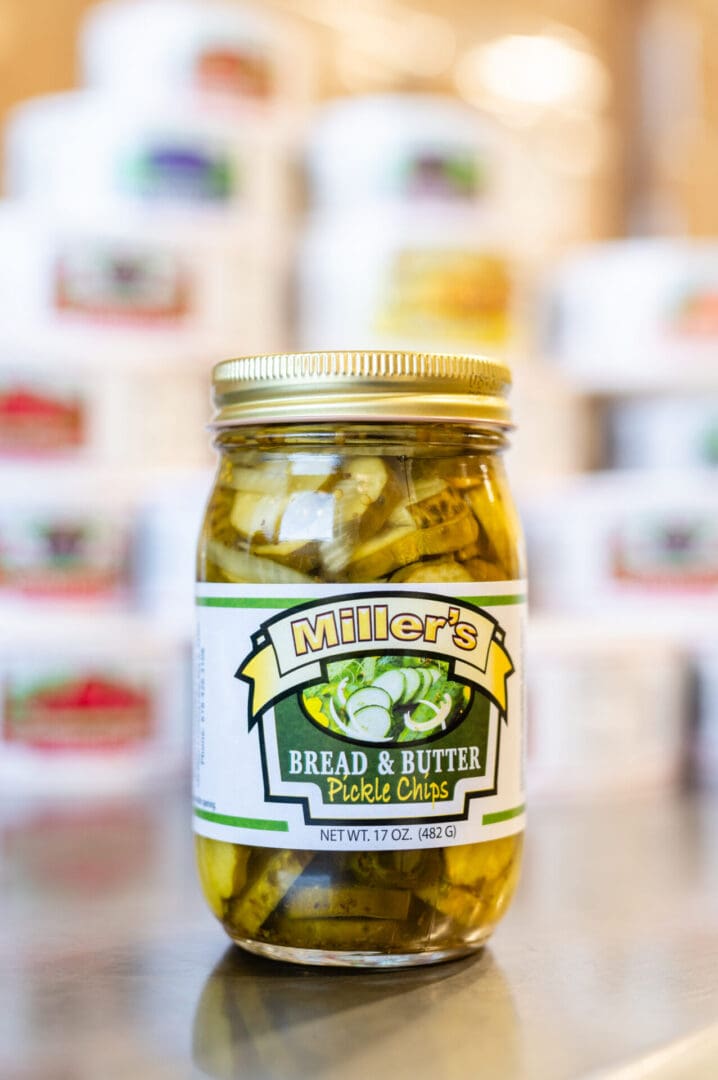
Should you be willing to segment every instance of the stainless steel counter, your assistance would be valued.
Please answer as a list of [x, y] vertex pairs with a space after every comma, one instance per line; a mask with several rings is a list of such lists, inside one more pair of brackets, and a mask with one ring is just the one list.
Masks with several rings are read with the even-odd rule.
[[544, 1080], [596, 1076], [645, 1077], [718, 1077], [718, 1041], [707, 1028], [718, 1019], [718, 799], [668, 799], [566, 808], [532, 808], [525, 877], [513, 909], [488, 948], [474, 959], [410, 971], [371, 974], [295, 968], [261, 961], [233, 949], [203, 905], [193, 875], [186, 797], [176, 792], [149, 803], [40, 807], [7, 805], [2, 809], [0, 883], [0, 1079], [5, 1080], [166, 1080], [197, 1078], [376, 1080], [474, 1078]]

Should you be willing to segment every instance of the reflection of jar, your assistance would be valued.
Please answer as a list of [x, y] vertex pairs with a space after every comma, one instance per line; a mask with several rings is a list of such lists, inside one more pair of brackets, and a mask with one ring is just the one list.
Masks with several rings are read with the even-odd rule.
[[[379, 1061], [402, 1060], [406, 1069], [418, 1061], [442, 1060], [447, 1075], [463, 1075], [470, 1048], [467, 1044], [476, 1028], [492, 1032], [482, 1045], [482, 1070], [485, 1075], [505, 1077], [519, 1075], [522, 1050], [518, 1030], [518, 1019], [508, 980], [490, 953], [448, 966], [430, 969], [386, 972], [378, 983], [372, 973], [316, 973], [308, 980], [302, 971], [268, 964], [229, 948], [205, 983], [195, 1011], [192, 1048], [196, 1079], [231, 1080], [241, 1077], [305, 1080], [306, 1076], [334, 1075], [341, 1056], [341, 1075], [348, 1080], [366, 1076]], [[410, 993], [413, 1007], [397, 1025], [395, 1002]], [[363, 1024], [347, 1024], [347, 1010], [363, 1015]], [[367, 1041], [366, 1030], [370, 1027], [373, 1037]], [[411, 1046], [411, 1060], [407, 1060], [407, 1046]], [[457, 1036], [447, 1040], [447, 1029]]]
[[199, 549], [195, 825], [200, 873], [208, 902], [233, 939], [256, 953], [305, 962], [378, 966], [436, 961], [480, 947], [504, 912], [516, 884], [523, 824], [521, 635], [524, 589], [520, 532], [500, 457], [506, 445], [508, 370], [494, 361], [405, 353], [338, 353], [267, 357], [225, 362], [215, 370], [216, 444], [222, 456]]

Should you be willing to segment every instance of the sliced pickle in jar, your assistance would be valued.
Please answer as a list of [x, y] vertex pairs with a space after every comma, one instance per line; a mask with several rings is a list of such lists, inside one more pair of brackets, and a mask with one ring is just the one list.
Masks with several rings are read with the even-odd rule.
[[231, 524], [241, 538], [250, 543], [270, 543], [276, 540], [282, 515], [287, 503], [287, 498], [283, 496], [240, 491], [235, 495], [230, 517]]
[[444, 865], [446, 878], [450, 883], [472, 887], [479, 885], [485, 880], [494, 880], [500, 877], [507, 869], [516, 852], [516, 838], [512, 836], [507, 838], [475, 844], [448, 846], [444, 851]]
[[242, 888], [246, 879], [246, 867], [250, 849], [239, 845], [228, 843], [197, 835], [196, 840], [197, 861], [200, 879], [207, 900], [214, 914], [221, 918], [223, 914], [225, 901]]
[[313, 581], [312, 577], [290, 567], [266, 558], [251, 554], [248, 550], [230, 547], [217, 541], [209, 540], [206, 545], [206, 558], [215, 565], [229, 582], [268, 584], [300, 584]]
[[455, 519], [466, 512], [466, 505], [462, 498], [447, 486], [443, 484], [440, 490], [410, 504], [407, 508], [410, 515], [416, 526], [423, 529]]
[[407, 934], [406, 922], [392, 919], [332, 918], [314, 918], [296, 919], [282, 916], [274, 920], [271, 929], [264, 934], [265, 938], [276, 944], [285, 943], [295, 948], [344, 950], [348, 951], [355, 950], [390, 948]]
[[481, 897], [471, 890], [460, 886], [453, 886], [443, 881], [437, 884], [422, 886], [415, 890], [417, 896], [430, 906], [442, 914], [449, 916], [452, 920], [466, 927], [478, 926], [482, 923], [483, 905]]
[[453, 519], [422, 529], [400, 526], [380, 533], [372, 539], [356, 548], [345, 571], [350, 581], [369, 581], [385, 577], [403, 566], [418, 562], [423, 558], [451, 552], [475, 541], [479, 533], [479, 527], [474, 517], [465, 509]]
[[356, 880], [377, 886], [394, 886], [410, 889], [418, 885], [439, 879], [441, 872], [441, 860], [439, 848], [426, 851], [410, 850], [352, 852], [346, 856], [346, 865]]
[[335, 577], [341, 574], [349, 561], [356, 546], [382, 528], [401, 499], [403, 491], [398, 475], [390, 465], [378, 457], [361, 457], [350, 462], [337, 485], [332, 490], [335, 512], [333, 533], [321, 549], [322, 564], [327, 574]]
[[318, 544], [314, 542], [294, 541], [284, 541], [276, 544], [267, 544], [253, 545], [252, 550], [253, 554], [261, 559], [268, 559], [287, 567], [292, 568], [304, 574], [312, 574], [319, 568]]
[[499, 878], [492, 882], [487, 881], [484, 891], [484, 898], [486, 906], [485, 918], [493, 924], [501, 918], [513, 896], [519, 881], [521, 869], [520, 853], [521, 849], [521, 842], [520, 837], [515, 855]]
[[282, 912], [289, 918], [337, 918], [356, 917], [364, 919], [405, 919], [408, 915], [410, 899], [409, 892], [399, 889], [375, 888], [360, 885], [346, 886], [325, 886], [312, 885], [293, 889], [282, 906]]
[[462, 564], [451, 557], [451, 559], [431, 559], [424, 562], [411, 564], [395, 572], [390, 578], [391, 582], [418, 583], [465, 582], [473, 580], [472, 576]]
[[327, 490], [335, 481], [337, 477], [336, 457], [320, 458], [314, 455], [296, 455], [291, 460], [270, 460], [254, 466], [240, 465], [233, 465], [231, 480], [232, 486], [239, 491], [263, 494], [270, 493], [276, 497], [294, 492]]
[[488, 548], [482, 556], [489, 561], [495, 561], [501, 568], [502, 572], [501, 576], [511, 579], [519, 576], [519, 561], [516, 551], [517, 539], [520, 534], [517, 520], [502, 498], [499, 486], [488, 479], [484, 486], [478, 486], [466, 492], [466, 497], [488, 543]]
[[231, 901], [228, 911], [228, 922], [238, 933], [255, 934], [289, 891], [296, 880], [313, 858], [314, 852], [266, 849], [260, 853], [255, 851], [248, 869], [248, 883], [235, 900]]

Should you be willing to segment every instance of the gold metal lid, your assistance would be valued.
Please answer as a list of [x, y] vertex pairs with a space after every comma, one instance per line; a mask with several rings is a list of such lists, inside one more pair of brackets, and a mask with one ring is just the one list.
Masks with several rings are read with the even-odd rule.
[[512, 426], [507, 396], [511, 385], [511, 372], [503, 362], [486, 357], [397, 351], [350, 351], [263, 355], [232, 359], [217, 364], [213, 372], [213, 398], [216, 409], [213, 428], [269, 423], [318, 423], [340, 421], [369, 422], [458, 422], [481, 423], [504, 428]]

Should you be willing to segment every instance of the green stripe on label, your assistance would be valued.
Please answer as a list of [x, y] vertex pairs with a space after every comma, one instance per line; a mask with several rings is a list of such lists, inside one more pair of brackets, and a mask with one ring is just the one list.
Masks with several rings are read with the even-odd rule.
[[483, 826], [497, 823], [512, 819], [521, 815], [525, 812], [526, 804], [524, 803], [519, 806], [503, 811], [483, 815], [482, 822]]
[[[207, 607], [257, 609], [286, 609], [299, 604], [310, 603], [312, 598], [306, 597], [299, 597], [291, 599], [273, 598], [240, 597], [200, 596], [195, 598], [196, 606]], [[526, 602], [527, 598], [525, 594], [516, 595], [478, 596], [455, 597], [460, 602], [468, 602], [483, 607], [517, 605]]]
[[288, 821], [246, 818], [219, 814], [195, 808], [193, 813], [201, 819], [224, 825], [266, 831], [289, 832], [289, 826]]
[[284, 609], [300, 604], [309, 602], [309, 598], [284, 599], [278, 598], [221, 597], [209, 596], [205, 597], [196, 597], [196, 606], [211, 607], [256, 609]]

